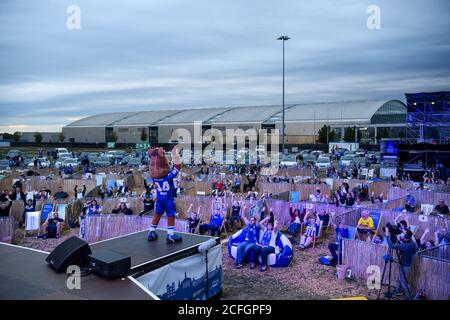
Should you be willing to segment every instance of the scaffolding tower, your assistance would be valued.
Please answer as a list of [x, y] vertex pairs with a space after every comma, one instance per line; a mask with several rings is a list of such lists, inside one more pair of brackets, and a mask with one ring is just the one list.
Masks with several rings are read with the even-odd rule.
[[407, 101], [406, 140], [410, 144], [424, 143], [441, 144], [450, 144], [450, 91], [445, 92], [421, 93], [405, 94]]

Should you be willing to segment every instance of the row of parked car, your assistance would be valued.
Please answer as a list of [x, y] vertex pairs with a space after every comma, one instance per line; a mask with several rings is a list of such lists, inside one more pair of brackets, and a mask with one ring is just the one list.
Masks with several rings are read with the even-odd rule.
[[307, 166], [316, 166], [319, 168], [329, 168], [334, 160], [339, 161], [339, 166], [351, 166], [355, 164], [358, 166], [366, 167], [372, 164], [380, 163], [382, 153], [373, 151], [367, 151], [363, 149], [359, 149], [355, 151], [351, 151], [344, 149], [336, 149], [333, 153], [327, 154], [325, 152], [318, 150], [302, 150], [299, 154], [282, 155], [280, 165], [283, 166], [295, 166], [302, 162]]
[[11, 167], [32, 168], [36, 167], [43, 168], [55, 167], [57, 169], [64, 167], [73, 167], [75, 171], [79, 170], [86, 165], [98, 167], [106, 167], [114, 165], [120, 165], [132, 167], [137, 167], [148, 164], [149, 160], [146, 153], [131, 155], [125, 151], [111, 150], [103, 152], [84, 152], [77, 154], [70, 152], [65, 148], [56, 148], [56, 160], [54, 160], [41, 154], [35, 157], [24, 155], [18, 150], [9, 150], [7, 154], [1, 157], [0, 162], [0, 170], [5, 170]]

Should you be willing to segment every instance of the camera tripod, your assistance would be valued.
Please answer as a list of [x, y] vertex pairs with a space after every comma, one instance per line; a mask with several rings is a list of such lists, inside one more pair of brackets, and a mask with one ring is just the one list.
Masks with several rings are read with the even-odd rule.
[[406, 288], [404, 288], [406, 292], [407, 298], [409, 301], [411, 298], [410, 289], [406, 275], [401, 258], [397, 249], [396, 252], [397, 258], [395, 261], [393, 254], [393, 248], [389, 248], [387, 254], [385, 254], [383, 258], [385, 262], [382, 275], [380, 284], [380, 288], [377, 296], [377, 300], [379, 300], [381, 294], [383, 281], [385, 276], [386, 270], [389, 263], [388, 278], [388, 291], [383, 295], [390, 300], [393, 296], [393, 293], [391, 291], [392, 264], [394, 262], [399, 264], [399, 271], [405, 280]]

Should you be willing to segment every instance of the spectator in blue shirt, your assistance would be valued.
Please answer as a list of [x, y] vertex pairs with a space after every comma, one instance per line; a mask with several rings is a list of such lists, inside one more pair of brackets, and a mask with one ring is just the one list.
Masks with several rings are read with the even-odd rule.
[[414, 196], [409, 192], [406, 194], [405, 201], [405, 209], [409, 211], [407, 212], [414, 212], [414, 209], [416, 204], [416, 200]]
[[246, 219], [246, 214], [248, 210], [248, 206], [244, 208], [244, 213], [242, 217], [246, 226], [242, 231], [244, 235], [244, 241], [239, 244], [237, 248], [236, 261], [235, 268], [237, 269], [243, 267], [243, 263], [245, 262], [251, 251], [255, 249], [256, 244], [259, 238], [260, 227], [256, 220], [255, 216], [250, 217], [250, 219]]
[[349, 239], [349, 231], [347, 226], [344, 221], [342, 221], [337, 225], [333, 221], [329, 222], [334, 226], [335, 230], [335, 242], [330, 242], [328, 247], [332, 257], [333, 257], [329, 264], [334, 266], [336, 265], [340, 262], [342, 262], [342, 240], [345, 239]]

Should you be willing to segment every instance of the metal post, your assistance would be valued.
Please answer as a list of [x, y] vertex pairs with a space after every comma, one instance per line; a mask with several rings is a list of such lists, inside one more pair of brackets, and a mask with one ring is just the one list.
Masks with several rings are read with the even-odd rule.
[[283, 81], [282, 96], [282, 154], [284, 154], [285, 150], [285, 41], [283, 38], [283, 74], [282, 76], [283, 78], [282, 83]]

